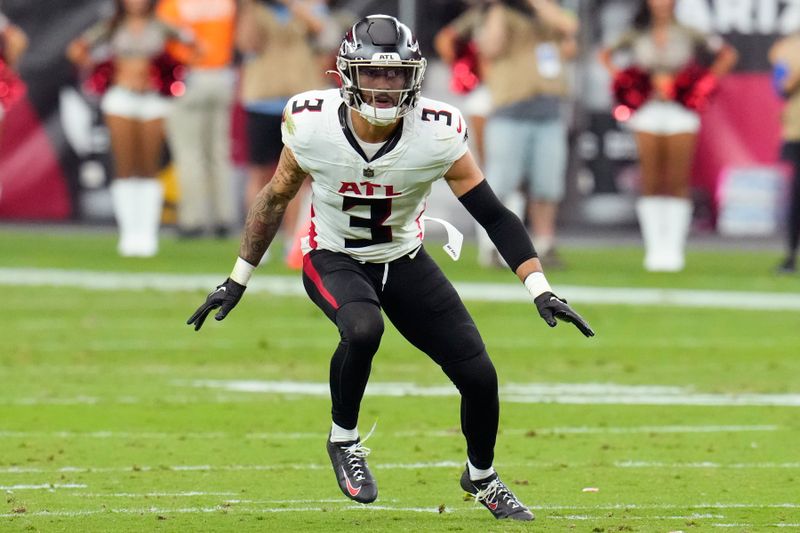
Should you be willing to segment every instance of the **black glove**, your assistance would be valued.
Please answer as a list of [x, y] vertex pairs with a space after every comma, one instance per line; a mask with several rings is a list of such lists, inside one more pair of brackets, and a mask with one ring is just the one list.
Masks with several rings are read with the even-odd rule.
[[246, 287], [228, 278], [212, 292], [208, 295], [206, 300], [193, 314], [187, 321], [189, 325], [194, 324], [195, 331], [199, 330], [210, 312], [219, 307], [221, 309], [215, 314], [215, 319], [219, 321], [225, 318], [230, 311], [236, 306], [245, 291]]
[[549, 291], [543, 293], [534, 299], [534, 302], [540, 315], [551, 328], [557, 325], [557, 319], [574, 324], [586, 337], [594, 336], [594, 332], [587, 322], [570, 307], [565, 300], [559, 298]]

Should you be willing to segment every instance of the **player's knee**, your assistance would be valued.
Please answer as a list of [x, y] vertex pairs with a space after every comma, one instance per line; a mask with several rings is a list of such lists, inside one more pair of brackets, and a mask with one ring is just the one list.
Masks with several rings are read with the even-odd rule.
[[463, 396], [472, 397], [496, 397], [498, 393], [498, 381], [496, 371], [492, 362], [485, 350], [480, 355], [466, 360], [450, 364], [444, 367], [445, 372]]
[[377, 305], [367, 302], [354, 302], [343, 305], [337, 312], [337, 323], [343, 340], [349, 343], [351, 347], [357, 347], [363, 350], [376, 351], [384, 331], [384, 323], [380, 310]]

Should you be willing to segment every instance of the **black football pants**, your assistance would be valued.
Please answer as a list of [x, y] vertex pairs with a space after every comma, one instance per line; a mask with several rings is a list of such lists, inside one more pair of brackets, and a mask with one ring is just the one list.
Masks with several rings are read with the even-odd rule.
[[360, 404], [369, 376], [372, 359], [379, 346], [384, 327], [381, 309], [404, 337], [438, 364], [461, 393], [461, 423], [470, 462], [478, 468], [487, 468], [492, 465], [499, 415], [497, 375], [475, 324], [452, 285], [422, 247], [414, 258], [406, 256], [387, 264], [361, 263], [344, 254], [315, 249], [304, 257], [303, 280], [308, 295], [339, 328], [340, 342], [331, 360], [330, 381], [333, 422], [348, 429], [356, 428]]

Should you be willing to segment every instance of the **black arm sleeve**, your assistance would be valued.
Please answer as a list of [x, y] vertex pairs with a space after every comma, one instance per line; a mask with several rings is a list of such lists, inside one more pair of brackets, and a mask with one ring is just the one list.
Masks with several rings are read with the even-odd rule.
[[486, 180], [485, 180], [461, 196], [459, 200], [476, 221], [485, 229], [500, 254], [514, 272], [526, 260], [538, 257], [530, 238], [523, 224], [516, 215], [509, 210], [499, 201]]

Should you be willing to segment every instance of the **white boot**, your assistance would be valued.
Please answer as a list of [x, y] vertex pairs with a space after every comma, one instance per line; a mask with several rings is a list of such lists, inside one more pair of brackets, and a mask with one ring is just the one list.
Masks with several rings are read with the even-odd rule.
[[636, 201], [636, 211], [644, 243], [645, 255], [643, 263], [645, 270], [653, 272], [658, 271], [663, 271], [665, 262], [666, 218], [666, 211], [663, 197], [657, 196], [643, 196]]
[[156, 255], [158, 251], [159, 233], [163, 207], [163, 186], [159, 179], [153, 178], [140, 178], [136, 180], [138, 207], [137, 236], [137, 251], [139, 256], [146, 257], [151, 257]]
[[685, 266], [685, 247], [691, 223], [693, 206], [689, 199], [676, 197], [665, 197], [664, 204], [666, 209], [667, 217], [665, 248], [666, 252], [664, 267], [664, 271], [673, 272], [677, 272], [683, 270]]
[[526, 211], [526, 196], [518, 190], [513, 192], [506, 197], [502, 199], [504, 206], [514, 213], [519, 218], [524, 222]]
[[481, 267], [488, 268], [492, 268], [500, 266], [497, 261], [496, 249], [484, 228], [478, 224], [476, 224], [476, 238], [478, 250], [478, 263]]
[[118, 228], [119, 238], [117, 248], [119, 255], [126, 257], [136, 255], [135, 234], [136, 216], [136, 185], [132, 179], [128, 178], [118, 178], [113, 180], [110, 186], [110, 190], [112, 202], [112, 206]]

